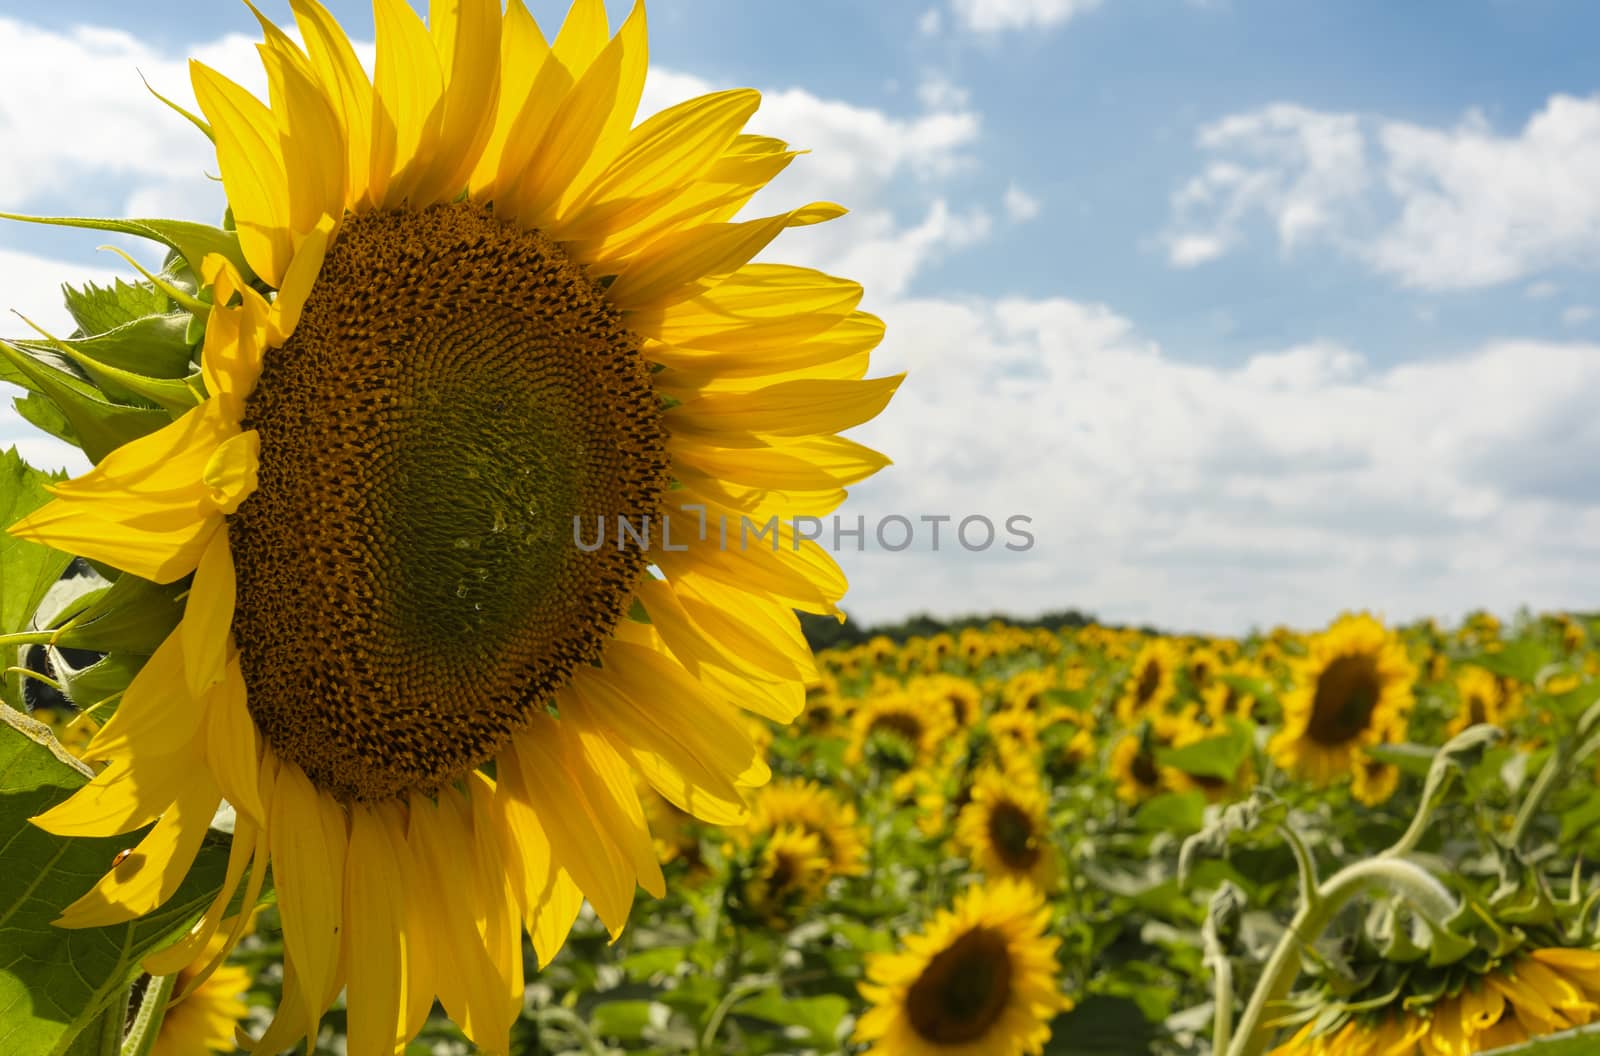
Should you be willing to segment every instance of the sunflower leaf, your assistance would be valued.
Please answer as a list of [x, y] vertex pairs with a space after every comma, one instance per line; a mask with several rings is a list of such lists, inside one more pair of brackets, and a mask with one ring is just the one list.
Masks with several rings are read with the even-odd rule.
[[247, 282], [255, 276], [248, 266], [234, 232], [188, 221], [161, 219], [109, 219], [74, 217], [38, 217], [0, 212], [0, 219], [128, 234], [158, 242], [179, 253], [196, 274], [200, 274], [203, 258], [212, 253], [221, 254], [238, 268]]
[[166, 295], [149, 283], [128, 283], [117, 277], [112, 286], [99, 286], [91, 282], [85, 283], [81, 289], [64, 283], [62, 289], [66, 307], [84, 336], [100, 335], [139, 319], [169, 312], [170, 302]]
[[55, 927], [51, 922], [105, 872], [119, 851], [137, 843], [140, 833], [103, 839], [57, 837], [33, 826], [27, 820], [65, 799], [89, 779], [85, 768], [56, 743], [46, 728], [0, 703], [0, 832], [6, 832], [5, 869], [0, 871], [0, 1010], [0, 1052], [57, 1056], [71, 1051], [76, 1036], [114, 1006], [140, 972], [141, 959], [188, 928], [219, 890], [227, 856], [221, 841], [209, 835], [179, 892], [157, 911], [130, 924], [101, 928], [69, 930]]
[[[71, 556], [30, 541], [20, 540], [0, 531], [0, 635], [29, 630], [31, 619], [45, 595], [71, 562]], [[61, 478], [29, 467], [14, 448], [0, 453], [0, 530], [49, 501], [46, 485]], [[7, 674], [0, 684], [9, 699], [20, 699], [19, 675]], [[7, 668], [13, 666], [13, 652], [4, 650]]]
[[[110, 367], [163, 379], [182, 379], [192, 372], [192, 352], [187, 337], [188, 324], [193, 317], [184, 311], [140, 317], [89, 337], [61, 339], [60, 344]], [[58, 347], [48, 342], [30, 339], [14, 342], [23, 348], [35, 351], [61, 351]]]

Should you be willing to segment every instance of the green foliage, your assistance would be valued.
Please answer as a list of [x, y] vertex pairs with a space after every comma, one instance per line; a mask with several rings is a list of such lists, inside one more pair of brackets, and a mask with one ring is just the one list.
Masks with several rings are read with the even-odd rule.
[[141, 833], [103, 839], [69, 839], [50, 835], [27, 820], [65, 799], [89, 778], [83, 767], [61, 749], [43, 726], [0, 704], [0, 832], [7, 833], [4, 870], [0, 870], [0, 1010], [0, 1052], [55, 1056], [73, 1051], [75, 1037], [105, 1014], [114, 1017], [125, 1007], [127, 989], [139, 973], [139, 960], [186, 930], [220, 889], [226, 851], [209, 838], [179, 892], [159, 910], [128, 925], [80, 930], [59, 929], [52, 922], [109, 869], [118, 852], [137, 843]]

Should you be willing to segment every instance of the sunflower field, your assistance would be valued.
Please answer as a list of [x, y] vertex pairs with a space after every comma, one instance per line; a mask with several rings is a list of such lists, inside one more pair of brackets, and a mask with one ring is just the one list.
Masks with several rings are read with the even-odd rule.
[[905, 375], [868, 376], [885, 329], [860, 282], [766, 257], [785, 232], [838, 220], [844, 207], [824, 200], [744, 215], [807, 146], [746, 130], [760, 93], [728, 88], [641, 115], [649, 57], [643, 2], [613, 28], [603, 0], [578, 0], [549, 36], [520, 0], [375, 0], [371, 51], [316, 0], [291, 0], [293, 31], [258, 12], [264, 99], [203, 61], [188, 65], [195, 109], [161, 95], [227, 197], [221, 221], [2, 216], [142, 242], [125, 278], [64, 287], [70, 329], [37, 325], [0, 345], [0, 382], [20, 392], [9, 410], [81, 473], [43, 472], [11, 448], [0, 461], [0, 1056], [651, 1054], [658, 1056], [1382, 1056], [1600, 1052], [1600, 647], [1600, 620], [1568, 614], [1397, 627], [1370, 613], [1345, 613], [1323, 628], [1216, 639], [1072, 621], [970, 623], [839, 643], [847, 584], [820, 525], [891, 458], [844, 435], [888, 411]]

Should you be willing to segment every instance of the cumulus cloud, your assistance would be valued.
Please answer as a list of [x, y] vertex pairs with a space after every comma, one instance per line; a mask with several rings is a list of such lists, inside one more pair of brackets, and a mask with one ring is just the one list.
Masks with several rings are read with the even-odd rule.
[[969, 29], [982, 33], [1049, 27], [1066, 23], [1075, 17], [1093, 10], [1100, 5], [1100, 0], [953, 0], [952, 9], [955, 16]]
[[1311, 241], [1328, 245], [1409, 286], [1430, 289], [1465, 289], [1521, 280], [1550, 268], [1587, 265], [1600, 249], [1600, 100], [1556, 94], [1514, 134], [1497, 133], [1480, 113], [1471, 112], [1453, 126], [1441, 128], [1350, 113], [1331, 113], [1282, 103], [1223, 118], [1200, 129], [1196, 145], [1212, 159], [1173, 195], [1173, 222], [1165, 238], [1170, 264], [1189, 267], [1215, 258], [1240, 244], [1248, 220], [1266, 219], [1284, 252]]
[[883, 367], [911, 371], [890, 413], [859, 431], [860, 438], [893, 453], [897, 464], [859, 491], [846, 512], [873, 520], [891, 514], [1030, 515], [1037, 543], [1029, 552], [844, 552], [856, 615], [871, 621], [923, 607], [938, 612], [1045, 609], [1077, 604], [1109, 618], [1228, 632], [1283, 619], [1310, 627], [1346, 607], [1373, 607], [1393, 618], [1459, 614], [1474, 606], [1581, 605], [1600, 588], [1600, 552], [1590, 534], [1600, 523], [1600, 489], [1584, 466], [1600, 465], [1600, 427], [1586, 410], [1600, 394], [1600, 347], [1581, 343], [1490, 342], [1445, 359], [1379, 368], [1348, 347], [1317, 341], [1268, 352], [1233, 367], [1198, 365], [1144, 337], [1134, 323], [1108, 307], [1058, 299], [959, 302], [907, 300], [891, 306]]

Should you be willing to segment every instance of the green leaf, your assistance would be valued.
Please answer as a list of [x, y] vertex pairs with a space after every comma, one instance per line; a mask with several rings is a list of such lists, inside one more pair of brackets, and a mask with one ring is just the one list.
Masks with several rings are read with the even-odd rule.
[[0, 212], [0, 219], [128, 234], [162, 243], [182, 256], [196, 275], [200, 274], [203, 259], [210, 253], [219, 253], [232, 262], [247, 283], [255, 276], [246, 262], [235, 233], [207, 225], [184, 221], [163, 219], [107, 219], [72, 217], [37, 217]]
[[1143, 831], [1159, 831], [1182, 836], [1199, 831], [1204, 823], [1205, 796], [1201, 792], [1191, 791], [1182, 793], [1164, 793], [1147, 801], [1135, 812], [1134, 821]]
[[1192, 775], [1229, 781], [1233, 780], [1240, 766], [1249, 758], [1253, 745], [1250, 733], [1242, 723], [1232, 725], [1227, 733], [1194, 742], [1179, 748], [1157, 750], [1156, 759], [1161, 765], [1170, 766]]
[[1538, 674], [1551, 660], [1549, 650], [1540, 642], [1531, 638], [1519, 638], [1504, 643], [1501, 648], [1493, 652], [1483, 652], [1467, 658], [1466, 662], [1479, 666], [1493, 673], [1531, 685], [1535, 683]]
[[1600, 1024], [1585, 1027], [1532, 1039], [1520, 1044], [1486, 1051], [1480, 1056], [1592, 1056], [1600, 1045]]
[[102, 287], [91, 282], [78, 289], [66, 284], [62, 288], [67, 309], [84, 335], [99, 335], [143, 317], [169, 312], [170, 299], [150, 283], [128, 283], [117, 277], [112, 286]]
[[[15, 538], [3, 530], [51, 499], [44, 486], [59, 477], [29, 467], [14, 448], [0, 453], [0, 635], [29, 630], [32, 617], [47, 593], [65, 571], [73, 557], [40, 544]], [[21, 702], [20, 675], [9, 673], [0, 677], [0, 688], [8, 699]], [[0, 649], [0, 670], [15, 666], [16, 649]]]
[[1138, 1004], [1129, 998], [1091, 995], [1071, 1010], [1057, 1017], [1051, 1024], [1051, 1038], [1044, 1050], [1044, 1056], [1146, 1056], [1153, 1051], [1156, 1029], [1145, 1017]]
[[31, 468], [13, 448], [0, 453], [0, 634], [9, 634], [27, 629], [31, 617], [46, 593], [59, 578], [71, 560], [71, 555], [58, 552], [39, 544], [14, 538], [3, 530], [52, 499], [44, 487], [61, 477]]
[[97, 463], [107, 454], [126, 443], [170, 424], [172, 418], [163, 410], [120, 405], [107, 401], [93, 385], [58, 369], [48, 366], [8, 343], [0, 342], [0, 354], [28, 379], [27, 387], [48, 398], [60, 412], [90, 460]]
[[5, 868], [0, 871], [0, 1010], [0, 1052], [57, 1056], [68, 1051], [76, 1035], [125, 996], [145, 956], [184, 933], [219, 891], [227, 857], [224, 842], [210, 835], [176, 895], [154, 913], [126, 925], [69, 931], [52, 925], [62, 910], [89, 889], [110, 866], [118, 852], [136, 844], [142, 833], [102, 839], [56, 837], [30, 824], [28, 819], [59, 803], [88, 780], [86, 769], [57, 745], [42, 725], [0, 704], [0, 832], [6, 833]]
[[769, 990], [738, 1004], [737, 1009], [738, 1016], [755, 1018], [784, 1026], [798, 1028], [805, 1032], [804, 1042], [815, 1047], [832, 1047], [840, 1024], [850, 1009], [850, 1002], [842, 996], [830, 994], [807, 997], [785, 996], [775, 990]]
[[[45, 433], [75, 447], [80, 445], [77, 435], [55, 404], [35, 391], [13, 400], [15, 407], [21, 417]], [[0, 376], [11, 366], [8, 361], [0, 356]], [[7, 377], [0, 380], [13, 380]]]
[[650, 1013], [652, 1002], [644, 1000], [624, 1000], [603, 1003], [595, 1007], [591, 1020], [591, 1028], [596, 1035], [621, 1041], [637, 1041], [641, 1039], [645, 1030], [650, 1026]]

